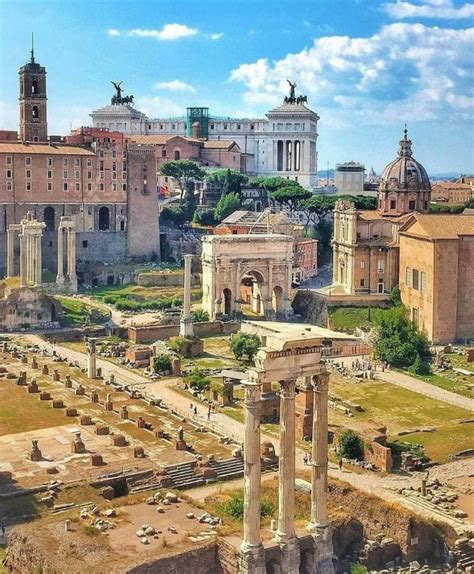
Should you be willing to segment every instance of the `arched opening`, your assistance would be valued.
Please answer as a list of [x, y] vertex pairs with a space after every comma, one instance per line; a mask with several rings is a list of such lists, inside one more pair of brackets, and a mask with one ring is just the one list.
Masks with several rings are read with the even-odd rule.
[[99, 230], [106, 231], [104, 230], [109, 230], [110, 226], [110, 212], [109, 208], [105, 207], [101, 207], [99, 210]]
[[299, 569], [299, 574], [308, 574], [312, 573], [312, 571], [314, 556], [312, 550], [306, 549], [301, 552], [300, 564]]
[[283, 313], [284, 309], [284, 301], [283, 290], [280, 286], [276, 286], [273, 290], [272, 297], [272, 307], [274, 312], [278, 315]]
[[38, 94], [39, 92], [38, 86], [38, 82], [35, 78], [34, 80], [33, 78], [31, 87], [32, 93], [33, 94]]
[[277, 145], [277, 171], [283, 171], [283, 142], [282, 140], [278, 140]]
[[266, 574], [283, 574], [282, 572], [281, 565], [277, 559], [273, 559], [266, 563]]
[[46, 231], [49, 232], [53, 232], [55, 229], [55, 211], [53, 207], [49, 206], [45, 208], [43, 216], [44, 222], [46, 225]]
[[181, 159], [180, 154], [180, 150], [174, 150], [174, 160], [178, 161], [179, 160]]
[[264, 299], [265, 299], [264, 286], [265, 282], [261, 273], [254, 271], [249, 271], [242, 277], [240, 285], [240, 297], [242, 308], [242, 312], [244, 315], [257, 316], [264, 316], [265, 312]]
[[229, 317], [232, 311], [232, 293], [230, 289], [224, 287], [223, 292], [223, 314]]
[[32, 105], [32, 118], [36, 119], [39, 118], [39, 110], [38, 106], [34, 105], [33, 107]]

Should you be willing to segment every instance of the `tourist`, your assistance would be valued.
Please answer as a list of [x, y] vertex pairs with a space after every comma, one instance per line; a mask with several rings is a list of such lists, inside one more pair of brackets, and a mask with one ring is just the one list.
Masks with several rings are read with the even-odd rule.
[[210, 404], [208, 408], [207, 418], [208, 422], [210, 420], [211, 412], [211, 406]]
[[339, 470], [342, 471], [343, 465], [343, 461], [341, 457], [339, 460]]
[[305, 451], [303, 458], [303, 460], [305, 467], [308, 463], [308, 455]]
[[198, 411], [197, 406], [194, 406], [193, 413], [194, 413], [194, 417], [197, 417], [198, 413]]

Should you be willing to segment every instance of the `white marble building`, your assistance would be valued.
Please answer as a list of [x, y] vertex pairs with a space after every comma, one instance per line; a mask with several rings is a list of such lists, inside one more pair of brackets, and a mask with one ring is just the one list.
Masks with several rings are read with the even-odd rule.
[[187, 115], [177, 118], [151, 119], [131, 106], [123, 104], [107, 105], [91, 113], [93, 126], [122, 132], [126, 134], [160, 135], [179, 135], [214, 140], [228, 140], [236, 142], [243, 153], [248, 154], [247, 168], [249, 175], [279, 176], [298, 181], [304, 188], [313, 189], [317, 188], [317, 123], [320, 117], [303, 103], [289, 103], [286, 97], [284, 103], [266, 114], [266, 118], [225, 118], [208, 115], [208, 108], [187, 108]]

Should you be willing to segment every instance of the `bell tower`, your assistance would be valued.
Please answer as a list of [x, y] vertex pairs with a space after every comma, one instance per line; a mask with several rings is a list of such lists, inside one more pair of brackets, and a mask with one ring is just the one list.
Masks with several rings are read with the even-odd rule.
[[23, 141], [36, 142], [47, 142], [47, 106], [46, 83], [46, 70], [35, 61], [34, 52], [33, 35], [32, 37], [32, 48], [30, 52], [30, 60], [23, 66], [19, 69], [20, 87], [20, 93], [19, 97], [20, 107], [20, 139]]

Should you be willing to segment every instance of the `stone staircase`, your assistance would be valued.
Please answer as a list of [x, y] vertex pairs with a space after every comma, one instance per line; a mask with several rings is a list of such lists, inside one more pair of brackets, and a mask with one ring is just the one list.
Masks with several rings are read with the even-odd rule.
[[164, 468], [173, 482], [173, 487], [181, 489], [197, 487], [205, 484], [205, 481], [202, 477], [195, 474], [195, 463], [191, 462], [177, 464], [168, 466]]
[[467, 538], [463, 538], [456, 541], [456, 546], [457, 548], [455, 552], [456, 561], [456, 565], [461, 568], [463, 572], [474, 572], [474, 549]]
[[244, 473], [244, 463], [242, 457], [237, 457], [233, 458], [220, 460], [209, 461], [209, 467], [216, 471], [217, 476], [216, 480], [220, 481], [229, 480], [237, 478], [242, 477]]

